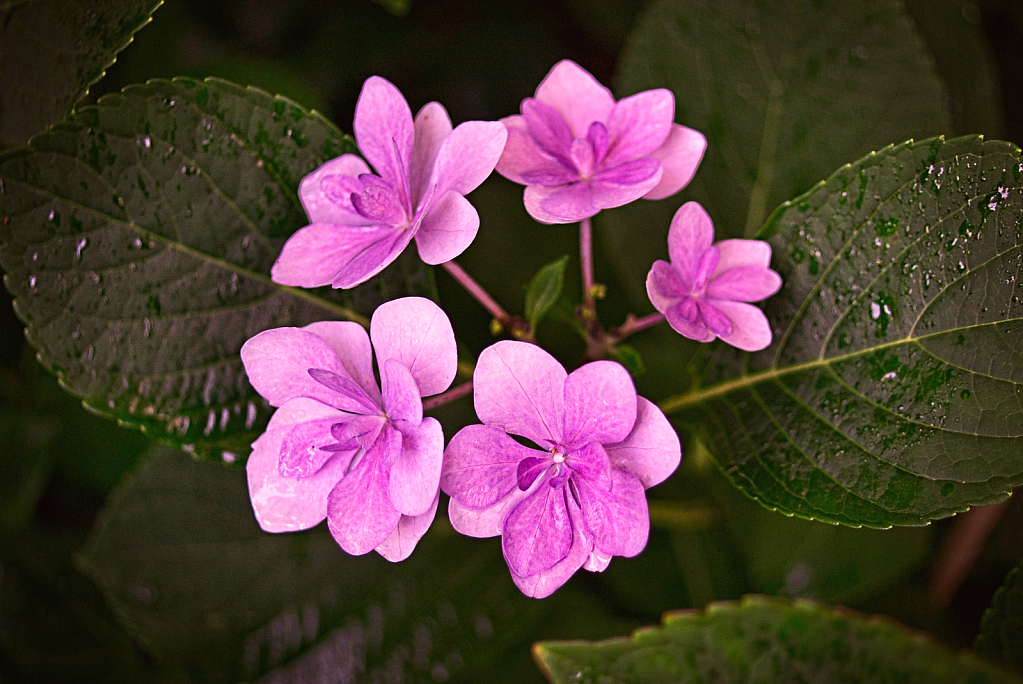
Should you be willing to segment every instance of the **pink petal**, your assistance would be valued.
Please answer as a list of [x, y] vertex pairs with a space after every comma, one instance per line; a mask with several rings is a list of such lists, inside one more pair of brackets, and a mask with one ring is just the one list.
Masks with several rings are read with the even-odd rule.
[[349, 321], [318, 321], [301, 328], [324, 339], [333, 350], [349, 375], [377, 404], [381, 404], [382, 398], [373, 372], [372, 361], [372, 350], [368, 334], [363, 326]]
[[707, 283], [706, 296], [713, 299], [724, 299], [745, 302], [753, 302], [765, 299], [776, 293], [782, 285], [782, 280], [779, 274], [772, 270], [758, 266], [736, 266], [714, 277]]
[[436, 499], [439, 487], [444, 449], [444, 435], [440, 424], [435, 418], [426, 418], [416, 427], [401, 427], [403, 437], [400, 454], [391, 466], [389, 484], [391, 501], [404, 516], [413, 516], [423, 514]]
[[541, 150], [567, 167], [572, 167], [570, 152], [573, 136], [561, 115], [554, 107], [535, 99], [527, 98], [521, 104], [522, 119], [525, 124], [527, 133]]
[[264, 331], [251, 338], [243, 345], [240, 354], [250, 382], [255, 389], [274, 406], [280, 406], [290, 399], [302, 396], [314, 399], [335, 408], [356, 413], [365, 413], [364, 403], [330, 389], [312, 378], [308, 371], [312, 369], [326, 370], [344, 378], [348, 377], [347, 371], [327, 342], [314, 333], [296, 328], [278, 328]]
[[696, 299], [695, 301], [698, 307], [700, 315], [709, 332], [722, 337], [729, 335], [732, 330], [732, 325], [728, 318], [710, 301], [703, 299]]
[[611, 470], [612, 487], [608, 490], [603, 490], [586, 480], [577, 478], [573, 479], [578, 489], [583, 517], [594, 538], [595, 548], [599, 555], [610, 556], [615, 555], [629, 557], [635, 556], [645, 547], [649, 534], [649, 514], [643, 486], [634, 475], [620, 470]]
[[385, 427], [377, 441], [363, 456], [361, 461], [332, 489], [328, 497], [327, 508], [329, 528], [338, 544], [349, 554], [360, 555], [367, 553], [384, 542], [398, 524], [401, 514], [392, 504], [389, 492], [387, 463], [391, 462], [401, 446], [401, 434], [393, 428]]
[[474, 374], [474, 397], [477, 416], [486, 424], [509, 433], [525, 437], [543, 448], [560, 441], [564, 412], [564, 385], [567, 375], [563, 367], [547, 352], [530, 343], [505, 340], [488, 347], [480, 354]]
[[364, 251], [383, 241], [389, 243], [394, 238], [395, 228], [386, 225], [354, 226], [320, 223], [315, 223], [301, 229], [289, 238], [271, 271], [272, 279], [279, 284], [301, 287], [318, 287], [335, 282]]
[[442, 197], [449, 189], [464, 195], [478, 187], [493, 171], [502, 154], [507, 138], [507, 131], [504, 125], [499, 122], [468, 121], [459, 125], [442, 144], [433, 169], [431, 182], [436, 185], [436, 198]]
[[457, 350], [453, 331], [446, 315], [435, 303], [427, 299], [416, 297], [406, 297], [384, 303], [375, 310], [371, 320], [370, 333], [379, 367], [389, 359], [396, 359], [409, 370], [417, 385], [421, 396], [430, 396], [444, 391], [449, 387], [457, 371]]
[[392, 421], [399, 421], [417, 427], [422, 421], [422, 402], [416, 382], [408, 368], [399, 361], [393, 358], [387, 358], [380, 367], [382, 390], [385, 412]]
[[412, 230], [392, 229], [391, 234], [383, 236], [380, 240], [370, 245], [352, 258], [335, 278], [331, 285], [335, 288], [349, 289], [361, 284], [378, 274], [398, 257], [411, 240], [413, 235]]
[[536, 90], [536, 99], [553, 107], [559, 112], [568, 126], [573, 138], [585, 137], [590, 124], [595, 121], [606, 122], [615, 104], [614, 99], [610, 91], [599, 83], [593, 76], [570, 60], [563, 60], [554, 66]]
[[729, 239], [717, 242], [714, 246], [720, 250], [721, 258], [711, 277], [713, 278], [726, 271], [738, 266], [757, 266], [769, 269], [771, 256], [771, 248], [769, 243], [759, 240]]
[[358, 446], [342, 451], [324, 449], [320, 447], [329, 447], [337, 443], [331, 432], [332, 426], [341, 421], [336, 417], [303, 422], [292, 426], [283, 437], [279, 451], [278, 472], [282, 477], [306, 478], [315, 474], [325, 463], [336, 455], [350, 459], [358, 451]]
[[551, 224], [572, 223], [594, 215], [600, 210], [594, 203], [590, 183], [580, 181], [565, 186], [550, 186], [528, 185], [524, 193], [524, 203], [528, 213], [539, 222]]
[[288, 402], [273, 414], [266, 431], [252, 444], [253, 450], [246, 464], [249, 493], [255, 516], [261, 528], [268, 532], [284, 532], [311, 528], [326, 518], [328, 493], [343, 476], [350, 460], [350, 455], [337, 455], [321, 467], [314, 475], [301, 479], [280, 476], [278, 469], [281, 444], [288, 433], [297, 425], [310, 421], [343, 419], [347, 415], [312, 399], [298, 398]]
[[586, 562], [592, 551], [594, 543], [583, 522], [581, 513], [573, 498], [569, 496], [567, 500], [569, 516], [573, 532], [571, 547], [567, 555], [560, 561], [551, 567], [532, 576], [522, 577], [512, 572], [512, 578], [514, 582], [525, 595], [540, 599], [547, 597], [565, 583]]
[[[657, 183], [660, 176], [660, 169], [650, 167], [657, 164], [655, 160], [644, 159], [621, 166], [633, 166], [633, 169], [625, 169], [618, 167], [609, 172], [597, 174], [589, 185], [591, 190], [591, 199], [593, 206], [599, 209], [604, 209], [622, 206], [642, 197], [648, 189]], [[646, 175], [652, 168], [652, 174]], [[646, 180], [637, 180], [643, 176]], [[638, 169], [639, 173], [632, 173]]]
[[381, 177], [389, 182], [397, 191], [406, 193], [402, 200], [408, 199], [410, 163], [414, 140], [414, 124], [410, 110], [405, 99], [394, 85], [381, 77], [373, 76], [366, 80], [357, 103], [353, 126], [359, 149]]
[[463, 197], [455, 191], [448, 191], [431, 209], [423, 219], [415, 237], [421, 259], [426, 263], [432, 265], [441, 264], [458, 256], [471, 244], [477, 233], [480, 221], [475, 208]]
[[678, 124], [672, 124], [670, 133], [664, 143], [648, 155], [660, 162], [663, 172], [659, 183], [643, 197], [652, 200], [665, 198], [674, 194], [687, 185], [692, 179], [705, 151], [707, 144], [706, 139], [701, 133]]
[[565, 500], [566, 491], [564, 487], [553, 488], [542, 483], [511, 511], [505, 521], [502, 537], [502, 545], [505, 558], [512, 573], [524, 577], [534, 575], [551, 567], [566, 556], [571, 548], [573, 535]]
[[562, 434], [562, 444], [571, 449], [580, 447], [589, 442], [611, 443], [623, 440], [632, 429], [636, 418], [636, 393], [634, 384], [627, 370], [617, 362], [602, 360], [585, 364], [567, 376], [564, 386], [564, 426]]
[[642, 397], [637, 397], [637, 420], [630, 434], [622, 442], [604, 445], [612, 467], [630, 472], [637, 477], [644, 487], [648, 488], [663, 481], [677, 469], [681, 459], [681, 448], [678, 436], [668, 420], [656, 405]]
[[678, 304], [674, 305], [664, 312], [666, 320], [673, 329], [677, 332], [688, 338], [701, 342], [709, 342], [715, 339], [716, 335], [708, 330], [702, 319], [698, 318], [692, 321], [688, 320], [682, 313], [685, 304], [687, 300], [683, 300]]
[[770, 345], [772, 338], [772, 334], [768, 320], [762, 311], [757, 307], [749, 304], [724, 300], [708, 300], [729, 319], [732, 325], [731, 334], [720, 336], [723, 341], [744, 351], [758, 351]]
[[688, 282], [693, 282], [700, 258], [712, 244], [714, 231], [712, 222], [709, 216], [698, 202], [687, 202], [677, 211], [672, 220], [668, 238], [669, 253], [672, 264]]
[[[489, 507], [482, 509], [471, 509], [458, 502], [455, 498], [449, 499], [448, 516], [453, 528], [460, 533], [469, 536], [480, 538], [492, 537], [501, 535], [505, 519], [510, 511], [531, 492], [522, 492], [517, 487], [513, 487], [512, 491]], [[541, 485], [535, 483], [534, 488]]]
[[566, 459], [573, 472], [573, 478], [577, 480], [582, 478], [603, 489], [608, 489], [611, 485], [610, 473], [611, 469], [609, 457], [602, 445], [596, 442], [590, 442], [577, 449], [570, 452]]
[[341, 204], [327, 196], [321, 184], [324, 178], [331, 176], [350, 177], [355, 185], [359, 175], [369, 173], [369, 168], [359, 156], [346, 154], [325, 163], [303, 179], [299, 187], [299, 196], [311, 223], [329, 223], [345, 225], [367, 225], [368, 221], [357, 213], [346, 196]]
[[375, 550], [388, 561], [397, 562], [404, 560], [411, 554], [420, 539], [429, 528], [435, 517], [439, 500], [439, 492], [427, 511], [417, 516], [402, 515], [397, 525], [390, 535]]
[[440, 485], [443, 491], [469, 509], [478, 510], [491, 507], [516, 488], [518, 464], [523, 460], [547, 454], [523, 446], [499, 429], [486, 425], [470, 425], [461, 430], [452, 438], [445, 451]]
[[527, 185], [531, 183], [525, 179], [524, 174], [544, 173], [553, 178], [568, 175], [572, 181], [578, 177], [563, 164], [540, 149], [526, 130], [521, 116], [515, 115], [501, 120], [507, 131], [507, 140], [501, 156], [495, 168], [498, 173], [517, 183]]
[[452, 131], [451, 121], [444, 107], [436, 102], [430, 102], [423, 107], [416, 116], [414, 124], [415, 137], [410, 164], [410, 190], [414, 205], [425, 195], [427, 186], [432, 174], [436, 158], [442, 144]]
[[654, 262], [646, 280], [646, 287], [649, 298], [655, 309], [663, 313], [668, 309], [678, 303], [680, 298], [687, 296], [689, 289], [675, 268], [665, 261], [659, 260]]
[[612, 167], [648, 155], [663, 144], [671, 131], [674, 114], [674, 97], [670, 90], [656, 89], [639, 93], [623, 99], [616, 103], [606, 123], [610, 142], [605, 162], [605, 167]]

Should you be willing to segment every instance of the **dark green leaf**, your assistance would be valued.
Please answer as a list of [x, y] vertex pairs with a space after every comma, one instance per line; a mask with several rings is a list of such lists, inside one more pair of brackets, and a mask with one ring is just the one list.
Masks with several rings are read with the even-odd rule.
[[996, 591], [991, 606], [984, 614], [974, 648], [978, 654], [1008, 665], [1023, 672], [1023, 570], [1018, 567], [1010, 571], [1003, 586]]
[[709, 606], [706, 612], [683, 612], [667, 615], [663, 627], [636, 631], [631, 638], [594, 643], [576, 642], [548, 642], [535, 645], [534, 656], [553, 683], [573, 683], [716, 682], [721, 684], [759, 682], [782, 684], [812, 681], [832, 683], [891, 682], [931, 684], [952, 683], [1019, 682], [1023, 680], [965, 654], [951, 651], [891, 621], [867, 618], [845, 611], [835, 611], [807, 602], [788, 603], [763, 597], [748, 597], [737, 603], [720, 603]]
[[622, 343], [617, 345], [610, 350], [610, 357], [621, 364], [633, 375], [640, 375], [646, 372], [640, 353], [633, 346]]
[[884, 149], [840, 170], [806, 194], [778, 208], [762, 232], [773, 248], [772, 265], [785, 280], [781, 291], [763, 305], [776, 337], [768, 350], [747, 355], [720, 343], [706, 346], [694, 363], [701, 373], [696, 389], [661, 403], [669, 413], [685, 409], [680, 419], [700, 434], [732, 482], [770, 508], [817, 520], [867, 526], [915, 525], [1005, 498], [1011, 487], [1023, 482], [1023, 413], [1018, 410], [1023, 364], [1019, 343], [1023, 320], [1020, 270], [1023, 257], [1023, 166], [1017, 146], [970, 137], [945, 142], [941, 138]]
[[307, 291], [275, 285], [268, 275], [286, 237], [308, 222], [296, 195], [299, 180], [325, 160], [355, 149], [353, 143], [326, 120], [286, 99], [215, 79], [150, 82], [105, 98], [33, 140], [31, 146], [0, 154], [0, 214], [3, 218], [0, 264], [7, 270], [6, 283], [42, 361], [91, 410], [143, 428], [152, 435], [205, 449], [244, 452], [270, 410], [247, 382], [238, 353], [246, 339], [267, 328], [340, 318], [359, 319], [382, 301], [411, 293], [429, 293], [433, 287], [425, 267], [410, 252], [372, 282], [350, 291]]
[[200, 681], [255, 681], [302, 684], [331, 676], [337, 681], [442, 681], [449, 676], [470, 681], [528, 681], [535, 670], [529, 662], [528, 646], [537, 635], [599, 634], [601, 638], [636, 627], [636, 623], [614, 618], [577, 583], [571, 583], [546, 602], [524, 597], [512, 583], [497, 540], [477, 540], [456, 535], [446, 523], [443, 504], [437, 522], [407, 561], [391, 564], [374, 553], [359, 557], [348, 556], [337, 546], [324, 524], [307, 532], [284, 534], [263, 533], [254, 521], [242, 469], [197, 461], [159, 446], [110, 498], [80, 558], [80, 566], [96, 581], [127, 628], [166, 665], [185, 669]]
[[842, 164], [892, 143], [950, 132], [943, 89], [922, 41], [897, 0], [772, 2], [768, 0], [661, 0], [648, 9], [638, 22], [623, 53], [616, 86], [619, 97], [661, 86], [674, 91], [677, 122], [703, 132], [709, 145], [692, 184], [678, 196], [661, 202], [639, 202], [602, 214], [596, 221], [605, 243], [605, 252], [629, 288], [633, 308], [648, 307], [643, 282], [653, 260], [665, 258], [668, 226], [675, 210], [685, 200], [700, 201], [714, 221], [717, 239], [752, 236], [775, 206], [801, 193]]
[[131, 42], [134, 34], [149, 22], [154, 11], [162, 4], [161, 0], [1, 0], [0, 5], [0, 88], [0, 149], [21, 145], [50, 125], [61, 121], [71, 112], [73, 105], [86, 95], [90, 86], [101, 78], [120, 52]]
[[541, 267], [532, 278], [526, 288], [524, 308], [525, 317], [534, 331], [539, 323], [546, 315], [561, 295], [564, 283], [564, 273], [570, 256], [566, 255]]

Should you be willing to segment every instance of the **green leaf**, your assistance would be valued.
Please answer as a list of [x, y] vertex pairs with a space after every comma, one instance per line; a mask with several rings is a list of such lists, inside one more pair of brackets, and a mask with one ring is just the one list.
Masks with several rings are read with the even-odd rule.
[[196, 681], [252, 681], [271, 671], [270, 681], [302, 683], [321, 680], [329, 672], [334, 681], [441, 681], [452, 676], [468, 681], [521, 682], [537, 675], [528, 658], [529, 643], [539, 635], [601, 634], [602, 638], [637, 626], [630, 620], [616, 619], [577, 583], [568, 585], [546, 602], [524, 597], [512, 583], [497, 540], [477, 540], [454, 534], [441, 511], [431, 530], [406, 562], [389, 563], [373, 552], [356, 558], [341, 551], [324, 524], [305, 532], [272, 535], [260, 530], [250, 508], [244, 470], [191, 460], [188, 456], [159, 446], [111, 496], [78, 560], [81, 568], [96, 581], [126, 628], [166, 666], [186, 670]]
[[309, 222], [296, 195], [299, 180], [326, 160], [356, 148], [328, 121], [288, 100], [219, 80], [176, 79], [129, 87], [33, 139], [31, 146], [0, 153], [1, 264], [17, 310], [41, 359], [89, 409], [142, 428], [153, 436], [206, 449], [242, 452], [268, 418], [269, 408], [248, 384], [238, 353], [250, 336], [271, 327], [298, 326], [325, 319], [361, 319], [383, 301], [410, 293], [428, 294], [433, 290], [428, 270], [410, 252], [374, 280], [351, 291], [310, 291], [280, 286], [270, 280], [269, 272], [287, 236]]
[[134, 34], [149, 22], [152, 14], [162, 4], [162, 0], [105, 0], [101, 3], [82, 0], [1, 0], [0, 5], [0, 108], [0, 149], [21, 145], [48, 126], [64, 119], [72, 110], [73, 105], [86, 95], [89, 87], [100, 79], [119, 53], [131, 42]]
[[1018, 567], [1009, 572], [1004, 584], [996, 592], [993, 598], [991, 607], [986, 610], [982, 619], [980, 630], [974, 645], [974, 650], [981, 655], [1019, 670], [1023, 672], [1023, 569]]
[[770, 348], [748, 355], [721, 343], [705, 346], [694, 362], [695, 388], [660, 404], [702, 438], [732, 482], [769, 508], [829, 522], [876, 527], [919, 524], [1007, 497], [1011, 487], [1023, 483], [1023, 458], [1018, 439], [1023, 433], [1023, 413], [1016, 409], [1023, 362], [1017, 342], [1023, 318], [1019, 264], [1023, 256], [1023, 166], [1017, 146], [973, 137], [946, 141], [940, 138], [888, 148], [842, 168], [808, 193], [779, 207], [761, 233], [773, 248], [772, 267], [782, 275], [784, 286], [762, 306], [776, 335]]
[[921, 39], [897, 0], [800, 0], [780, 3], [767, 0], [659, 0], [639, 20], [621, 57], [616, 93], [621, 96], [666, 86], [675, 93], [675, 120], [706, 135], [708, 148], [692, 183], [679, 196], [660, 202], [639, 202], [601, 214], [596, 221], [605, 253], [628, 288], [633, 308], [649, 307], [643, 283], [652, 262], [666, 257], [665, 239], [673, 212], [686, 200], [698, 200], [713, 218], [717, 239], [752, 236], [775, 206], [803, 192], [840, 165], [890, 144], [950, 132], [944, 91]]
[[714, 603], [704, 612], [681, 612], [667, 615], [662, 627], [639, 630], [627, 639], [615, 639], [598, 643], [572, 642], [543, 642], [534, 646], [534, 657], [552, 682], [638, 684], [646, 682], [717, 682], [722, 684], [754, 682], [790, 683], [812, 681], [834, 684], [876, 681], [930, 684], [969, 682], [973, 684], [1023, 681], [993, 666], [930, 641], [889, 620], [870, 618], [801, 601], [793, 603], [761, 597], [748, 597], [737, 603]]
[[638, 350], [627, 344], [621, 343], [614, 346], [609, 352], [611, 358], [621, 364], [633, 375], [643, 375], [646, 371], [642, 358]]
[[541, 267], [532, 278], [526, 288], [524, 308], [525, 316], [534, 332], [539, 323], [546, 315], [561, 295], [564, 283], [564, 275], [569, 256], [566, 255]]

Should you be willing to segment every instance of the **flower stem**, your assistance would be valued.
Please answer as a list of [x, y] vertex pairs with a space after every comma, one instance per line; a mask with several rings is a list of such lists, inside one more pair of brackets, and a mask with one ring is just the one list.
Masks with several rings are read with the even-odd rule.
[[583, 310], [584, 316], [591, 317], [595, 314], [595, 301], [592, 248], [592, 232], [591, 217], [586, 217], [580, 223], [580, 251], [581, 263]]
[[625, 323], [612, 331], [617, 341], [620, 341], [633, 334], [661, 322], [666, 319], [662, 313], [657, 312], [637, 319], [632, 313], [628, 315]]
[[509, 320], [509, 316], [497, 302], [470, 276], [453, 260], [441, 264], [449, 274], [460, 284], [496, 319], [503, 325]]
[[470, 380], [452, 388], [438, 395], [423, 400], [423, 411], [430, 410], [456, 400], [472, 392], [474, 383]]

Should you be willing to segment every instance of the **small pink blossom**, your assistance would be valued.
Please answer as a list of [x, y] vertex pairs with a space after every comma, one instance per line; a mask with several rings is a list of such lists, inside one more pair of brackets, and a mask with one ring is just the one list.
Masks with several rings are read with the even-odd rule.
[[[240, 354], [252, 386], [277, 408], [264, 434], [255, 441], [247, 466], [250, 499], [259, 525], [268, 532], [304, 530], [328, 519], [330, 530], [342, 549], [356, 556], [375, 550], [390, 561], [406, 559], [434, 519], [438, 503], [444, 436], [438, 420], [423, 417], [422, 397], [443, 392], [451, 384], [457, 369], [456, 345], [449, 319], [435, 303], [421, 298], [405, 298], [384, 303], [373, 313], [369, 336], [361, 325], [350, 322], [316, 322], [305, 327], [266, 330], [244, 343]], [[373, 348], [375, 352], [382, 385], [373, 377]]]
[[381, 77], [371, 77], [365, 82], [355, 112], [354, 133], [361, 152], [377, 172], [373, 174], [361, 157], [349, 153], [328, 162], [302, 180], [298, 194], [312, 223], [289, 238], [271, 272], [273, 281], [290, 286], [352, 288], [380, 272], [415, 238], [421, 259], [429, 264], [439, 264], [457, 257], [473, 240], [480, 224], [477, 212], [464, 197], [491, 174], [505, 144], [506, 131], [499, 122], [469, 121], [454, 129], [444, 107], [434, 101], [424, 106], [413, 120], [408, 104], [396, 87]]
[[645, 91], [615, 102], [611, 92], [575, 63], [566, 59], [554, 66], [532, 97], [522, 101], [521, 113], [501, 120], [508, 129], [507, 143], [495, 170], [510, 180], [527, 186], [524, 197], [526, 209], [535, 220], [549, 224], [577, 222], [604, 209], [620, 206], [640, 198], [661, 199], [676, 193], [691, 180], [706, 148], [706, 140], [701, 133], [674, 123], [674, 95], [667, 89]]
[[[446, 449], [441, 487], [450, 496], [449, 517], [455, 530], [474, 537], [502, 536], [502, 548], [514, 582], [526, 595], [541, 598], [551, 594], [581, 567], [591, 571], [604, 571], [613, 555], [635, 556], [647, 545], [649, 518], [644, 489], [663, 481], [677, 468], [682, 454], [678, 437], [659, 408], [637, 395], [628, 371], [613, 361], [595, 361], [568, 373], [552, 356], [533, 344], [504, 340], [482, 351], [474, 375], [475, 411], [484, 424], [465, 427], [454, 436]], [[509, 435], [525, 437], [539, 448], [524, 446]]]
[[725, 342], [745, 351], [755, 351], [767, 348], [773, 336], [767, 318], [759, 308], [746, 303], [766, 299], [777, 292], [783, 283], [780, 275], [769, 268], [771, 255], [770, 244], [758, 240], [730, 239], [713, 244], [714, 227], [705, 210], [697, 202], [688, 202], [677, 211], [672, 221], [668, 238], [670, 263], [659, 260], [653, 264], [646, 281], [648, 295], [655, 308], [663, 314], [672, 328], [684, 336], [702, 342], [709, 342], [719, 337]]

